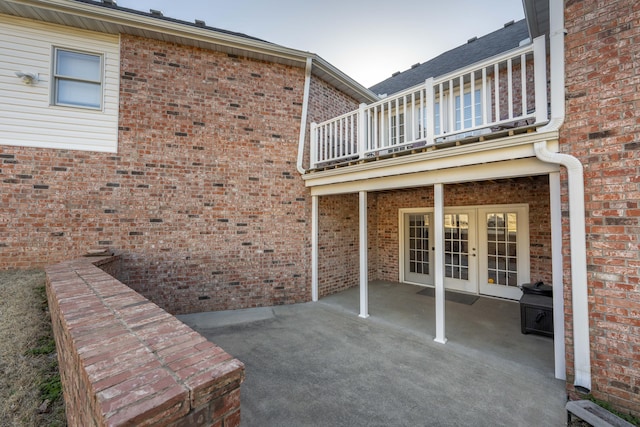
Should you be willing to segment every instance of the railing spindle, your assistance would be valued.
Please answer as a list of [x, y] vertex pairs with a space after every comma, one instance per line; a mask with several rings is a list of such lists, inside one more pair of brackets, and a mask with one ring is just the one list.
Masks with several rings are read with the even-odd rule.
[[471, 106], [470, 104], [471, 110], [471, 127], [475, 126], [477, 122], [476, 119], [476, 107], [475, 84], [475, 72], [470, 73], [470, 94], [471, 94], [470, 98]]
[[511, 58], [507, 60], [507, 84], [508, 106], [508, 118], [511, 119], [513, 118], [513, 79], [512, 62]]
[[528, 108], [527, 109], [528, 102], [527, 83], [526, 60], [526, 54], [522, 54], [520, 58], [521, 70], [521, 102], [522, 104], [521, 115], [526, 117]]
[[500, 82], [499, 73], [499, 64], [495, 63], [494, 66], [494, 81], [495, 111], [495, 121], [501, 121], [500, 110], [500, 97], [499, 80]]
[[487, 80], [486, 67], [482, 67], [482, 86], [481, 91], [482, 107], [485, 112], [482, 116], [482, 125], [485, 126], [489, 119], [490, 112], [490, 108], [487, 108], [488, 103], [487, 102]]

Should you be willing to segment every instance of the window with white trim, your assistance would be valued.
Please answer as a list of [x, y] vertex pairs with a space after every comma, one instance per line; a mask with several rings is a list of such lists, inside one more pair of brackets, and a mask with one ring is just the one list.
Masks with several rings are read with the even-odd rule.
[[54, 48], [54, 55], [52, 101], [53, 105], [80, 107], [94, 109], [101, 109], [103, 102], [103, 55], [88, 53], [58, 48]]
[[[461, 98], [459, 93], [455, 97], [455, 130], [467, 129], [482, 124], [482, 113], [483, 115], [482, 107], [481, 90], [477, 88], [474, 92], [473, 100], [472, 97], [471, 89], [466, 89], [464, 93], [464, 110], [461, 114]], [[475, 117], [472, 117], [472, 103], [475, 103]]]
[[400, 112], [399, 116], [394, 114], [391, 118], [391, 145], [401, 144], [405, 142], [405, 127], [404, 114]]

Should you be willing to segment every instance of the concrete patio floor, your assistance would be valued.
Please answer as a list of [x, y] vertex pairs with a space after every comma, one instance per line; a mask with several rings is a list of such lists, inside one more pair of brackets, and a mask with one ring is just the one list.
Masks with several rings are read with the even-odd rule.
[[313, 303], [178, 316], [182, 320], [246, 364], [246, 380], [242, 387], [242, 426], [561, 426], [566, 424], [564, 382], [553, 378], [553, 342], [550, 338], [521, 334], [518, 303], [484, 298], [470, 305], [446, 301], [446, 311], [448, 344], [434, 343], [434, 298], [416, 294], [421, 287], [387, 282], [372, 282], [369, 287], [369, 319], [358, 318], [358, 289], [354, 288]]

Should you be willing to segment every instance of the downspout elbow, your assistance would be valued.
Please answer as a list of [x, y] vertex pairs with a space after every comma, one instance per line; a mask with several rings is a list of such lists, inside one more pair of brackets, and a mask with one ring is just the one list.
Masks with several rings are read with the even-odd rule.
[[547, 141], [539, 141], [534, 144], [534, 151], [537, 158], [544, 162], [561, 165], [565, 167], [570, 175], [583, 181], [583, 165], [576, 157], [566, 154], [554, 152], [550, 151], [547, 146]]

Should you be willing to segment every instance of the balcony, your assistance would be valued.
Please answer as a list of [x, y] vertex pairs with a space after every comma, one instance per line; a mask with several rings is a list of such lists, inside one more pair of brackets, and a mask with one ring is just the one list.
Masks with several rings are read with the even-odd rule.
[[405, 154], [409, 154], [472, 143], [478, 143], [519, 133], [531, 132], [548, 121], [547, 80], [547, 68], [545, 40], [543, 35], [529, 44], [446, 75], [427, 79], [424, 84], [418, 85], [368, 105], [362, 104], [359, 109], [321, 123], [311, 123], [311, 169], [319, 170], [337, 167]]

